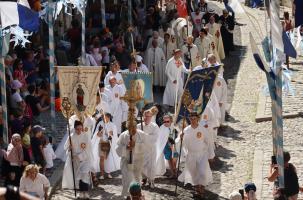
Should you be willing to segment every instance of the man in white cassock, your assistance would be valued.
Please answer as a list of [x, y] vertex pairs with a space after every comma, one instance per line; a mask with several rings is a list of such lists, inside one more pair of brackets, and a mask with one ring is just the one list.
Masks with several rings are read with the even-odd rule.
[[178, 134], [177, 130], [175, 128], [172, 123], [173, 121], [173, 117], [169, 114], [165, 114], [163, 117], [163, 123], [160, 127], [158, 139], [157, 144], [157, 175], [164, 175], [166, 171], [165, 160], [168, 162], [170, 171], [170, 178], [175, 178], [176, 176], [176, 162], [178, 157], [178, 153], [175, 145]]
[[[89, 116], [85, 115], [84, 117], [83, 128], [83, 132], [90, 137], [92, 136], [96, 121], [95, 120], [92, 116]], [[62, 161], [66, 161], [67, 157], [66, 150], [65, 152], [64, 146], [68, 138], [68, 133], [67, 131], [66, 133], [56, 149], [55, 153], [57, 158], [61, 159]], [[70, 131], [73, 132], [74, 132], [74, 124], [76, 120], [80, 121], [80, 118], [76, 115], [72, 115], [69, 119], [69, 123]], [[66, 130], [68, 131], [68, 129]]]
[[190, 125], [184, 129], [184, 133], [183, 140], [184, 147], [186, 154], [186, 158], [184, 171], [182, 173], [179, 177], [179, 181], [184, 182], [185, 184], [189, 183], [194, 186], [195, 190], [200, 197], [203, 193], [204, 187], [211, 183], [213, 179], [211, 170], [209, 164], [209, 160], [213, 159], [215, 155], [211, 143], [211, 138], [210, 138], [206, 128], [199, 124], [199, 117], [197, 113], [194, 112], [190, 114]]
[[117, 134], [119, 135], [121, 134], [121, 130], [122, 122], [126, 120], [127, 111], [128, 107], [124, 101], [119, 98], [123, 96], [124, 96], [126, 91], [125, 90], [121, 85], [117, 84], [117, 81], [115, 77], [113, 75], [109, 80], [110, 85], [106, 86], [106, 88], [112, 93], [108, 95], [110, 98], [110, 107], [111, 113], [113, 117], [113, 122], [116, 126], [117, 130]]
[[213, 36], [213, 41], [215, 42], [215, 46], [219, 56], [219, 59], [222, 60], [225, 58], [225, 54], [224, 49], [222, 38], [220, 30], [221, 26], [221, 24], [216, 23], [215, 20], [214, 16], [211, 16], [208, 24], [206, 24], [207, 30], [208, 28], [208, 33]]
[[152, 43], [152, 47], [147, 50], [145, 56], [145, 62], [147, 65], [149, 69], [149, 71], [153, 72], [153, 85], [158, 86], [165, 86], [167, 79], [165, 73], [165, 64], [166, 66], [165, 56], [162, 49], [158, 46], [158, 44], [157, 40], [153, 40]]
[[[129, 195], [129, 187], [131, 182], [135, 181], [140, 183], [142, 176], [143, 167], [144, 161], [144, 154], [147, 149], [146, 147], [149, 143], [147, 134], [140, 130], [136, 128], [135, 122], [129, 123], [128, 121], [128, 130], [122, 133], [118, 139], [116, 151], [121, 160], [120, 164], [122, 176], [122, 183], [123, 187], [121, 195], [125, 197]], [[132, 137], [132, 140], [130, 140], [130, 132], [135, 133]], [[131, 149], [132, 161], [130, 165], [130, 151]]]
[[145, 152], [144, 157], [143, 172], [142, 170], [143, 178], [143, 184], [145, 185], [147, 181], [148, 181], [151, 188], [155, 188], [154, 181], [156, 175], [157, 159], [156, 161], [157, 153], [156, 149], [157, 145], [157, 141], [159, 133], [159, 128], [157, 124], [153, 122], [152, 121], [153, 114], [152, 114], [151, 110], [145, 110], [143, 114], [143, 121], [144, 119], [143, 125], [138, 123], [137, 128], [140, 129], [142, 125], [143, 126], [143, 130], [148, 136], [149, 141], [146, 147], [149, 150]]
[[166, 64], [167, 62], [173, 55], [174, 48], [175, 49], [177, 49], [177, 47], [176, 43], [173, 43], [171, 39], [171, 35], [169, 33], [165, 33], [164, 36], [164, 40], [162, 48], [163, 52], [165, 56], [165, 58]]
[[147, 49], [148, 49], [152, 47], [152, 41], [155, 40], [158, 42], [158, 46], [161, 48], [163, 44], [164, 40], [162, 37], [160, 37], [159, 33], [156, 31], [154, 31], [151, 38], [150, 38], [148, 42]]
[[110, 70], [105, 77], [104, 81], [104, 85], [106, 86], [110, 85], [109, 80], [111, 76], [112, 78], [112, 76], [116, 78], [116, 80], [119, 85], [123, 85], [124, 87], [123, 79], [121, 73], [119, 73], [120, 68], [119, 64], [116, 60], [114, 61], [110, 64]]
[[183, 73], [189, 73], [190, 71], [185, 67], [181, 57], [182, 53], [180, 49], [176, 49], [174, 52], [174, 56], [170, 59], [169, 60], [166, 66], [165, 72], [168, 78], [163, 96], [163, 103], [164, 105], [175, 106], [181, 96], [183, 92], [183, 88], [184, 82], [183, 77]]
[[[100, 172], [100, 176], [99, 179], [103, 180], [104, 178], [104, 174], [107, 173], [107, 178], [112, 178], [111, 174], [109, 173], [116, 171], [120, 169], [120, 159], [117, 154], [115, 150], [117, 146], [117, 142], [118, 138], [117, 132], [115, 124], [111, 122], [111, 117], [110, 113], [105, 113], [101, 116], [102, 120], [96, 125], [96, 130], [92, 139], [93, 161], [92, 166], [93, 164], [94, 173]], [[107, 147], [102, 147], [102, 145], [106, 145], [106, 143], [110, 145], [109, 147], [110, 147], [108, 151], [103, 150]]]
[[[199, 50], [197, 46], [193, 43], [193, 36], [189, 36], [188, 35], [186, 44], [183, 45], [181, 49], [182, 51], [183, 58], [182, 58], [184, 62], [186, 67], [188, 68], [190, 66], [193, 68], [198, 65], [200, 64], [200, 59]], [[192, 66], [191, 65], [192, 63]]]
[[[71, 136], [71, 144], [68, 138], [63, 148], [67, 151], [67, 160], [66, 160], [63, 173], [62, 186], [63, 189], [74, 189], [74, 185], [71, 162], [73, 161], [74, 173], [75, 177], [76, 189], [80, 190], [78, 197], [81, 198], [89, 198], [88, 189], [89, 191], [89, 185], [91, 181], [90, 173], [92, 169], [91, 162], [92, 164], [92, 153], [90, 137], [89, 135], [83, 132], [83, 124], [79, 121], [75, 121], [74, 126], [74, 130]], [[70, 154], [72, 149], [72, 155]]]
[[202, 59], [206, 58], [208, 54], [211, 50], [210, 47], [211, 41], [209, 37], [207, 37], [208, 34], [204, 27], [202, 28], [199, 33], [199, 37], [195, 39], [195, 44], [198, 48], [199, 50], [200, 62], [198, 63], [201, 63]]

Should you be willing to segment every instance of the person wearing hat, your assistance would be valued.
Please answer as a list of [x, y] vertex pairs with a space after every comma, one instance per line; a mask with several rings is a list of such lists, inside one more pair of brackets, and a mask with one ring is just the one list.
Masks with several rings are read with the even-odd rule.
[[165, 68], [165, 75], [166, 73], [168, 79], [166, 85], [165, 90], [163, 96], [163, 103], [164, 105], [175, 106], [181, 96], [183, 92], [183, 85], [184, 81], [183, 78], [183, 74], [186, 73], [188, 74], [191, 71], [187, 69], [186, 68], [181, 58], [182, 52], [179, 48], [174, 50], [174, 55], [173, 57], [169, 59]]
[[244, 199], [251, 200], [256, 200], [256, 196], [255, 191], [256, 193], [256, 187], [254, 183], [246, 183], [244, 187], [245, 195], [244, 194]]
[[142, 72], [146, 73], [149, 72], [149, 71], [146, 65], [142, 62], [143, 60], [143, 59], [140, 55], [136, 55], [135, 57], [137, 65], [137, 68], [138, 72]]
[[206, 24], [206, 26], [208, 30], [209, 35], [211, 35], [214, 42], [215, 42], [215, 46], [216, 50], [218, 53], [218, 59], [223, 60], [225, 57], [224, 47], [222, 39], [221, 30], [220, 32], [221, 25], [217, 23], [214, 16], [211, 16], [209, 20], [209, 23]]
[[156, 86], [164, 87], [166, 83], [165, 67], [166, 63], [165, 60], [165, 56], [163, 50], [159, 47], [158, 40], [154, 39], [153, 41], [152, 39], [152, 46], [148, 49], [147, 50], [145, 56], [145, 62], [149, 69], [149, 71], [153, 72], [153, 85]]
[[130, 196], [131, 197], [127, 199], [131, 200], [145, 200], [144, 195], [142, 193], [141, 187], [139, 183], [137, 182], [132, 182], [130, 185], [129, 190]]
[[11, 108], [15, 109], [23, 107], [22, 106], [23, 101], [24, 103], [23, 99], [20, 94], [20, 88], [22, 87], [22, 83], [18, 80], [13, 80], [11, 83], [11, 94], [10, 98]]
[[206, 128], [199, 123], [200, 119], [200, 115], [193, 109], [193, 112], [191, 112], [189, 117], [190, 125], [185, 128], [183, 134], [181, 134], [181, 138], [183, 138], [183, 142], [184, 148], [188, 153], [186, 158], [184, 171], [182, 173], [179, 177], [179, 180], [185, 184], [189, 183], [194, 186], [197, 195], [201, 197], [203, 195], [205, 186], [211, 183], [213, 179], [212, 172], [210, 168], [209, 161], [213, 159], [215, 155], [214, 151], [211, 144], [211, 139]]

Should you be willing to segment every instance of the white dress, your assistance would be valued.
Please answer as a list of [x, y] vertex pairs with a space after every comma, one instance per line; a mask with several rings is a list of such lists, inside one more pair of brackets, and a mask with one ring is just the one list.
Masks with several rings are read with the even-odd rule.
[[[183, 88], [184, 82], [183, 77], [183, 73], [187, 73], [189, 72], [185, 67], [183, 62], [181, 58], [177, 60], [176, 61], [174, 57], [172, 57], [168, 62], [166, 66], [166, 74], [168, 78], [163, 96], [163, 104], [166, 105], [175, 106], [178, 100], [181, 96], [183, 92]], [[175, 84], [173, 83], [176, 79], [177, 83]]]
[[226, 82], [223, 77], [219, 76], [216, 79], [213, 90], [217, 98], [219, 104], [221, 104], [220, 108], [221, 114], [220, 124], [223, 124], [225, 121], [226, 104], [227, 102], [227, 86]]

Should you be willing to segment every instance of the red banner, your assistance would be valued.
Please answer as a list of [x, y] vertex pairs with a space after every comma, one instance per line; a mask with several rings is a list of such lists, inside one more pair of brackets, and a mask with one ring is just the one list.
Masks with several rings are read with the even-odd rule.
[[179, 17], [186, 18], [188, 16], [187, 9], [186, 0], [177, 0], [177, 9], [179, 16]]

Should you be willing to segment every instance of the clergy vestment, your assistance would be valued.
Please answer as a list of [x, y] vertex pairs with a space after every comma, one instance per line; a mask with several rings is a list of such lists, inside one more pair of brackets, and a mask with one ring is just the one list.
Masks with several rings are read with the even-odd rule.
[[171, 41], [167, 42], [164, 42], [163, 45], [162, 49], [165, 57], [165, 61], [167, 64], [167, 62], [173, 55], [173, 51], [178, 48], [177, 47], [176, 43], [172, 43]]
[[217, 23], [212, 23], [214, 24], [209, 23], [205, 25], [208, 29], [208, 33], [213, 36], [213, 41], [215, 42], [215, 46], [218, 53], [218, 57], [216, 58], [221, 60], [225, 58], [224, 45], [223, 46], [222, 36], [220, 31], [221, 25]]
[[[90, 116], [86, 116], [83, 123], [83, 132], [91, 138], [95, 125], [96, 122], [94, 118]], [[68, 132], [66, 132], [63, 138], [56, 149], [55, 153], [57, 158], [61, 159], [62, 161], [66, 161], [67, 157], [66, 150], [65, 152], [64, 146], [68, 138]], [[76, 116], [78, 115], [72, 115], [69, 119], [69, 124], [71, 133], [74, 132], [74, 124], [76, 120], [81, 120]]]
[[148, 67], [150, 72], [153, 72], [153, 85], [158, 86], [165, 86], [167, 79], [165, 73], [165, 67], [166, 63], [165, 60], [165, 56], [162, 49], [158, 47], [154, 48], [153, 46], [146, 51], [145, 59], [145, 63], [146, 63]]
[[124, 86], [123, 81], [123, 79], [121, 73], [118, 72], [114, 74], [112, 71], [109, 71], [105, 77], [104, 81], [104, 85], [107, 86], [109, 85], [109, 80], [111, 76], [112, 78], [112, 76], [116, 78], [117, 83]]
[[[183, 54], [183, 60], [186, 66], [190, 66], [192, 63], [192, 68], [200, 64], [199, 61], [200, 61], [200, 57], [198, 48], [195, 44], [191, 44], [188, 49], [188, 44], [186, 44], [182, 46], [181, 50]], [[190, 52], [190, 54], [188, 53]], [[189, 50], [190, 48], [190, 51]]]
[[[76, 188], [79, 189], [79, 182], [80, 180], [86, 184], [90, 184], [90, 171], [92, 171], [92, 153], [90, 137], [87, 133], [82, 132], [82, 133], [78, 135], [77, 133], [73, 132], [71, 136], [73, 156], [73, 162], [76, 184]], [[68, 138], [63, 148], [66, 150], [67, 154], [67, 159], [64, 166], [63, 176], [62, 183], [62, 188], [65, 189], [74, 189], [73, 180], [71, 161], [71, 153], [69, 150], [70, 142]]]
[[130, 136], [128, 131], [123, 132], [118, 139], [116, 151], [119, 157], [120, 155], [121, 159], [120, 166], [121, 167], [122, 179], [123, 190], [122, 191], [122, 196], [126, 196], [129, 195], [129, 187], [131, 182], [135, 181], [140, 183], [141, 182], [142, 174], [144, 159], [144, 154], [146, 150], [149, 150], [145, 147], [147, 146], [149, 142], [147, 138], [148, 136], [142, 131], [138, 129], [137, 128], [136, 134], [132, 136], [133, 141], [135, 141], [135, 145], [133, 149], [132, 150], [132, 164], [129, 164], [130, 152], [127, 148], [127, 144], [128, 145], [130, 140]]
[[149, 71], [148, 67], [144, 64], [142, 63], [137, 66], [137, 71], [139, 72], [148, 73]]
[[201, 64], [202, 60], [207, 57], [208, 53], [210, 53], [210, 47], [211, 41], [209, 37], [205, 36], [204, 38], [199, 37], [197, 38], [196, 39], [194, 43], [195, 43], [195, 44], [198, 48], [199, 52], [200, 60], [199, 64]]
[[219, 18], [221, 25], [222, 23], [220, 30], [222, 37], [224, 48], [225, 55], [228, 55], [230, 51], [231, 51], [234, 49], [233, 38], [233, 32], [235, 24], [234, 18], [231, 16], [227, 16], [226, 19], [223, 15]]
[[219, 76], [217, 76], [213, 89], [214, 92], [217, 98], [219, 105], [221, 114], [220, 123], [221, 124], [223, 124], [225, 121], [225, 116], [227, 100], [227, 86], [226, 82], [223, 77]]
[[209, 164], [208, 160], [213, 159], [215, 155], [213, 149], [211, 145], [211, 138], [210, 138], [206, 128], [200, 125], [196, 128], [194, 128], [190, 125], [184, 129], [184, 136], [183, 140], [184, 148], [187, 154], [186, 155], [185, 167], [184, 170], [178, 179], [186, 184], [189, 183], [194, 186], [199, 185], [205, 186], [212, 182], [212, 173]]
[[[181, 96], [183, 92], [183, 86], [184, 82], [183, 77], [183, 73], [189, 73], [189, 70], [185, 68], [184, 64], [181, 58], [180, 58], [176, 60], [174, 56], [168, 61], [168, 62], [166, 66], [166, 70], [165, 72], [168, 78], [163, 96], [163, 104], [166, 105], [175, 106], [176, 103]], [[173, 83], [176, 79], [177, 83]]]
[[126, 103], [122, 100], [119, 98], [124, 96], [126, 91], [125, 90], [121, 85], [116, 84], [115, 86], [111, 87], [110, 85], [106, 86], [106, 90], [107, 88], [111, 93], [110, 95], [109, 93], [110, 103], [110, 107], [111, 113], [113, 117], [113, 122], [116, 126], [118, 135], [120, 135], [121, 131], [122, 122], [126, 120], [127, 111], [128, 107]]
[[[158, 46], [159, 47], [161, 48], [163, 44], [164, 40], [163, 38], [159, 36], [157, 39], [154, 40], [157, 40]], [[151, 37], [148, 42], [148, 44], [146, 49], [152, 48], [152, 42], [154, 39], [155, 38]]]
[[[143, 175], [144, 177], [148, 178], [148, 180], [153, 182], [155, 178], [156, 174], [157, 160], [156, 161], [157, 154], [157, 150], [156, 152], [157, 146], [157, 141], [159, 133], [159, 128], [157, 124], [152, 122], [151, 121], [148, 125], [144, 123], [143, 124], [143, 132], [147, 134], [149, 143], [148, 143], [146, 147], [149, 150], [144, 153]], [[141, 124], [138, 124], [137, 127], [138, 129], [141, 128]]]
[[[113, 133], [112, 138], [110, 142], [111, 145], [109, 153], [107, 157], [104, 161], [104, 171], [107, 173], [116, 172], [114, 171], [120, 170], [120, 158], [117, 154], [116, 152], [117, 142], [118, 138], [117, 131], [115, 124], [111, 122], [105, 123], [103, 122], [105, 121], [100, 121], [97, 125], [91, 142], [92, 144], [93, 156], [93, 160], [92, 164], [94, 172], [100, 172], [100, 156], [99, 152], [100, 152], [101, 145], [99, 145], [101, 139], [104, 141], [108, 141], [109, 133], [111, 132]], [[97, 134], [100, 126], [103, 127], [103, 136], [99, 137]]]

